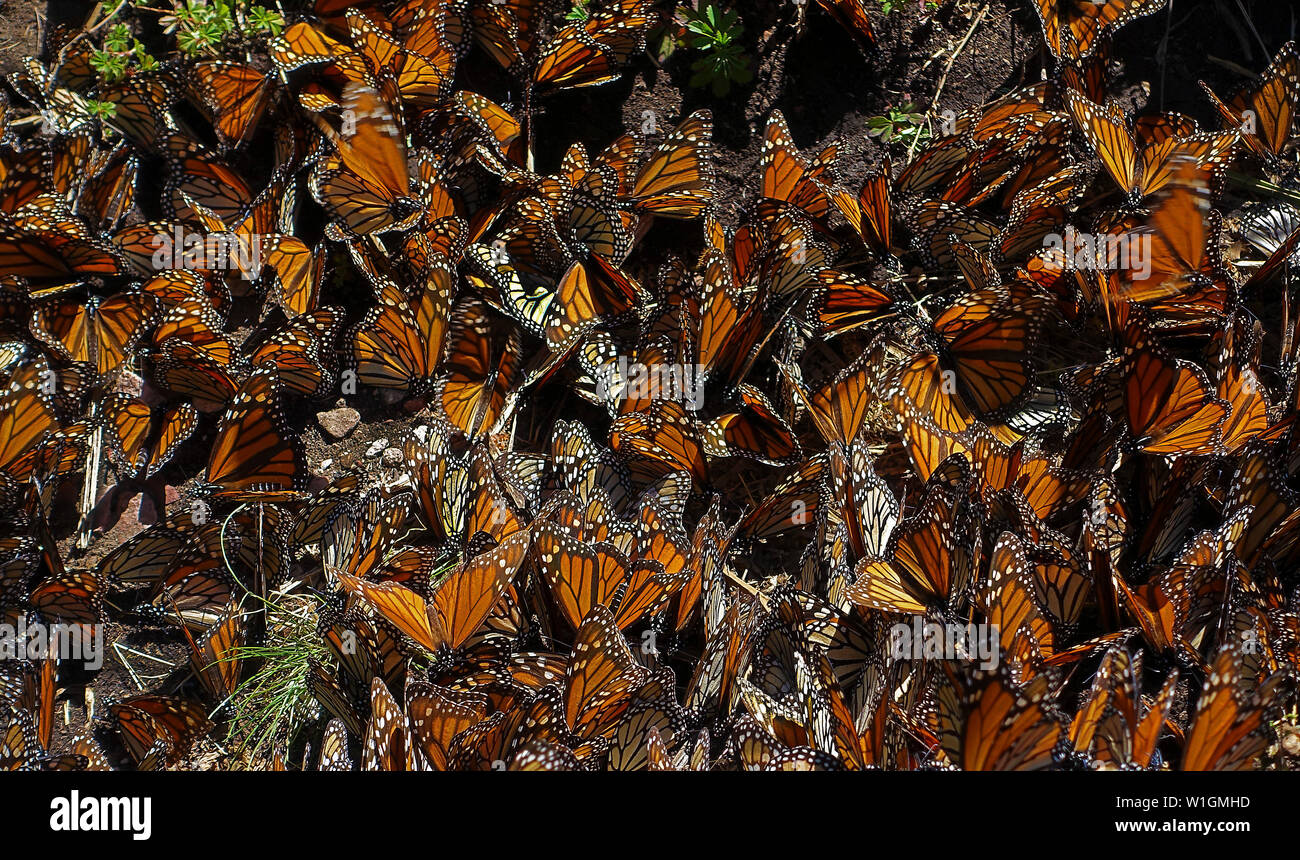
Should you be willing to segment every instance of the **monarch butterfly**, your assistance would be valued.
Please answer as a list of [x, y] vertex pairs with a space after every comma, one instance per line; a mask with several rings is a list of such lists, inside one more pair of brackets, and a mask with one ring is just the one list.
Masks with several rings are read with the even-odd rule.
[[414, 740], [433, 769], [441, 771], [448, 769], [448, 755], [453, 738], [461, 732], [486, 719], [489, 703], [485, 695], [472, 691], [462, 691], [424, 683], [411, 683], [405, 688], [406, 712]]
[[192, 70], [191, 85], [200, 105], [212, 121], [219, 140], [225, 148], [238, 148], [247, 141], [266, 110], [272, 91], [272, 80], [266, 74], [241, 63], [226, 61], [210, 61], [196, 64]]
[[1211, 210], [1207, 180], [1190, 159], [1182, 159], [1174, 168], [1174, 177], [1166, 188], [1156, 195], [1147, 222], [1135, 232], [1144, 242], [1149, 235], [1150, 249], [1142, 261], [1131, 259], [1121, 281], [1120, 298], [1140, 303], [1157, 317], [1161, 327], [1167, 329], [1220, 325], [1227, 302], [1226, 281], [1219, 244], [1221, 219]]
[[827, 443], [837, 443], [847, 449], [858, 435], [872, 397], [875, 393], [870, 371], [875, 360], [872, 349], [867, 349], [859, 359], [839, 373], [830, 383], [811, 395], [806, 392], [798, 380], [796, 371], [779, 362], [778, 367], [791, 384], [791, 388], [807, 410], [818, 432]]
[[1070, 727], [1071, 741], [1080, 752], [1092, 752], [1095, 745], [1095, 760], [1111, 767], [1149, 767], [1156, 752], [1156, 745], [1172, 704], [1179, 673], [1173, 668], [1158, 694], [1148, 707], [1143, 708], [1143, 699], [1138, 696], [1138, 680], [1141, 676], [1140, 654], [1132, 657], [1123, 649], [1112, 648], [1104, 655], [1086, 702], [1079, 709]]
[[416, 748], [411, 742], [409, 726], [405, 713], [381, 679], [376, 677], [371, 680], [371, 718], [363, 736], [361, 770], [406, 771], [422, 769]]
[[1039, 662], [1055, 653], [1056, 639], [1047, 610], [1039, 600], [1039, 582], [1024, 541], [1012, 532], [1004, 532], [995, 542], [990, 558], [988, 586], [979, 597], [989, 623], [997, 626], [1002, 652], [1021, 666], [1021, 680], [1028, 680]]
[[1220, 430], [1221, 443], [1227, 451], [1237, 451], [1268, 428], [1267, 416], [1268, 404], [1263, 392], [1263, 386], [1252, 368], [1230, 363], [1223, 369], [1216, 391], [1216, 396], [1228, 405], [1228, 416]]
[[581, 738], [599, 737], [610, 731], [629, 706], [632, 694], [648, 680], [648, 672], [636, 662], [611, 612], [603, 606], [597, 605], [591, 608], [578, 626], [574, 647], [566, 668], [564, 704], [564, 718], [569, 729]]
[[[837, 519], [844, 524], [849, 543], [857, 557], [882, 557], [886, 555], [890, 539], [898, 524], [900, 512], [898, 499], [874, 469], [866, 446], [859, 441], [846, 450], [834, 442], [829, 448], [825, 470], [827, 491], [817, 502], [819, 510], [825, 504], [829, 522]], [[807, 519], [807, 511], [802, 510], [803, 518]]]
[[966, 598], [966, 589], [973, 576], [972, 521], [962, 502], [938, 483], [932, 483], [918, 511], [893, 529], [885, 556], [860, 560], [855, 571], [855, 580], [847, 592], [847, 598], [857, 605], [888, 612], [922, 614], [932, 610], [955, 611]]
[[[958, 387], [967, 403], [978, 413], [1005, 415], [1026, 399], [1036, 370], [1034, 352], [1045, 315], [1045, 303], [1026, 281], [1015, 281], [1007, 285], [989, 284], [961, 296], [934, 320], [933, 328], [939, 336], [942, 353], [954, 370]], [[960, 253], [969, 246], [958, 246], [953, 252]]]
[[11, 212], [21, 207], [48, 190], [48, 182], [41, 174], [41, 169], [44, 165], [45, 154], [39, 150], [33, 150], [20, 156], [0, 159], [0, 211]]
[[1099, 3], [1092, 0], [1035, 0], [1035, 6], [1048, 48], [1057, 59], [1068, 58], [1076, 59], [1087, 57], [1096, 50], [1105, 37], [1131, 21], [1150, 15], [1164, 7], [1166, 0], [1105, 0]]
[[223, 159], [205, 149], [187, 137], [177, 134], [166, 137], [165, 144], [168, 179], [164, 202], [164, 215], [183, 223], [203, 220], [200, 212], [190, 205], [192, 201], [217, 218], [223, 224], [235, 229], [255, 201], [255, 195], [242, 176]]
[[356, 577], [370, 576], [393, 549], [400, 531], [408, 516], [410, 497], [404, 494], [387, 498], [376, 491], [363, 496], [355, 506], [341, 507], [326, 523], [322, 540], [322, 560], [326, 566], [350, 571]]
[[7, 274], [38, 280], [64, 284], [82, 280], [87, 276], [113, 276], [122, 272], [121, 262], [110, 246], [87, 233], [64, 204], [42, 195], [12, 214], [0, 213], [0, 265]]
[[165, 574], [155, 582], [150, 594], [150, 603], [139, 608], [148, 614], [182, 626], [205, 635], [231, 605], [236, 586], [235, 579], [225, 567], [219, 548], [213, 553], [203, 538], [198, 536], [185, 543], [175, 562], [167, 566]]
[[1016, 438], [996, 425], [985, 425], [976, 418], [957, 391], [953, 371], [944, 371], [938, 357], [932, 353], [922, 353], [914, 356], [900, 374], [891, 401], [900, 419], [901, 428], [910, 458], [918, 475], [928, 479], [950, 457], [959, 454], [972, 460], [989, 486], [998, 488], [1004, 485], [1005, 473], [999, 478], [997, 473], [1005, 468], [1006, 446]]
[[532, 60], [538, 45], [538, 34], [549, 18], [553, 4], [545, 0], [518, 0], [509, 4], [495, 3], [490, 0], [473, 0], [469, 9], [470, 28], [478, 45], [503, 68], [518, 75]]
[[322, 131], [337, 147], [338, 157], [323, 159], [312, 176], [312, 193], [334, 222], [347, 234], [354, 237], [410, 228], [420, 218], [420, 203], [411, 197], [404, 140], [398, 125], [398, 111], [381, 93], [370, 86], [350, 82], [343, 89], [344, 133], [340, 135], [321, 119], [316, 119]]
[[[102, 559], [97, 569], [100, 578], [112, 588], [136, 588], [147, 585], [152, 586], [166, 575], [180, 559], [182, 552], [193, 539], [202, 542], [208, 537], [207, 532], [214, 533], [219, 529], [219, 524], [200, 527], [189, 511], [175, 513], [164, 521], [157, 523], [120, 545]], [[212, 551], [219, 551], [214, 538], [211, 545]]]
[[283, 33], [272, 39], [269, 45], [271, 59], [279, 72], [286, 73], [312, 64], [333, 63], [348, 79], [361, 80], [367, 71], [362, 60], [344, 44], [326, 34], [319, 28], [305, 21], [300, 21], [286, 28]]
[[1240, 132], [1243, 141], [1251, 152], [1263, 159], [1271, 169], [1281, 166], [1283, 157], [1287, 154], [1296, 131], [1296, 116], [1300, 108], [1300, 56], [1293, 42], [1287, 42], [1279, 51], [1256, 85], [1246, 87], [1224, 104], [1203, 81], [1201, 85], [1220, 114], [1225, 128]]
[[645, 50], [646, 34], [659, 21], [649, 0], [620, 0], [608, 13], [594, 12], [583, 21], [566, 25], [549, 37], [541, 47], [533, 67], [532, 78], [534, 85], [550, 89], [594, 86], [617, 79], [629, 61]]
[[84, 735], [78, 735], [73, 742], [73, 755], [84, 757], [87, 763], [86, 769], [93, 771], [109, 771], [113, 769], [103, 751], [93, 739]]
[[765, 291], [775, 296], [783, 296], [812, 287], [816, 273], [825, 267], [830, 257], [829, 248], [813, 234], [813, 224], [799, 211], [788, 204], [763, 199], [759, 204], [756, 216], [763, 229], [762, 240], [755, 256], [756, 276]]
[[1272, 274], [1284, 266], [1289, 268], [1300, 262], [1300, 255], [1296, 252], [1300, 243], [1300, 210], [1283, 202], [1265, 207], [1250, 207], [1238, 222], [1238, 231], [1241, 237], [1257, 250], [1267, 255], [1267, 259], [1250, 277], [1242, 287], [1243, 293], [1247, 293], [1253, 288], [1267, 281]]
[[197, 347], [201, 347], [215, 359], [223, 364], [229, 364], [234, 356], [234, 345], [221, 333], [225, 325], [206, 297], [195, 297], [182, 300], [163, 314], [154, 328], [152, 338], [155, 348], [173, 339], [183, 340]]
[[818, 313], [818, 319], [826, 336], [835, 336], [888, 316], [887, 312], [894, 306], [894, 301], [887, 290], [875, 285], [866, 278], [831, 269], [824, 269], [816, 274], [822, 290]]
[[1002, 231], [997, 225], [967, 207], [944, 200], [923, 200], [909, 204], [903, 213], [905, 222], [913, 234], [913, 244], [930, 266], [946, 268], [954, 262], [952, 237], [982, 253], [989, 253], [993, 243], [999, 241]]
[[[390, 33], [391, 22], [378, 15], [372, 17], [350, 10], [345, 13], [351, 44], [358, 49], [367, 67], [368, 77], [380, 77], [390, 74], [403, 101], [408, 101], [417, 106], [431, 106], [444, 100], [458, 58], [456, 51], [441, 38], [436, 21], [413, 39], [400, 40]], [[425, 16], [432, 19], [433, 12]]]
[[[826, 459], [822, 454], [811, 457], [784, 478], [764, 500], [750, 510], [736, 526], [734, 540], [763, 542], [787, 529], [811, 524], [820, 504], [820, 483], [826, 468]], [[703, 538], [706, 533], [697, 526], [697, 536]]]
[[746, 770], [761, 771], [835, 771], [840, 769], [839, 761], [832, 754], [801, 744], [792, 746], [783, 744], [755, 720], [752, 715], [745, 713], [738, 720], [733, 739], [737, 757]]
[[699, 377], [696, 385], [702, 389], [709, 380], [716, 380], [728, 389], [741, 381], [751, 360], [752, 352], [761, 339], [763, 331], [763, 303], [759, 294], [745, 298], [744, 288], [726, 253], [710, 247], [702, 258], [703, 280], [698, 300], [687, 304], [689, 330], [692, 336]]
[[524, 520], [514, 510], [496, 476], [495, 468], [485, 448], [476, 446], [469, 454], [469, 475], [474, 485], [473, 502], [467, 516], [466, 533], [471, 541], [480, 532], [488, 535], [497, 542], [525, 527]]
[[348, 745], [347, 730], [343, 721], [335, 716], [326, 726], [320, 745], [320, 750], [316, 770], [321, 771], [350, 771], [354, 768]]
[[277, 290], [276, 297], [288, 316], [292, 317], [315, 310], [318, 303], [326, 253], [323, 246], [313, 250], [300, 240], [292, 236], [280, 234], [261, 235], [260, 252], [264, 261], [275, 273]]
[[513, 166], [523, 163], [523, 143], [521, 124], [505, 109], [491, 100], [477, 93], [461, 90], [452, 99], [447, 111], [446, 121], [454, 126], [448, 136], [468, 133], [477, 163], [501, 179], [511, 184], [530, 183], [529, 178], [519, 175]]
[[621, 415], [611, 427], [610, 436], [611, 447], [618, 452], [637, 455], [649, 461], [653, 470], [659, 473], [669, 470], [687, 471], [697, 484], [708, 486], [708, 469], [704, 449], [695, 420], [680, 403], [669, 400], [654, 400], [647, 408]]
[[714, 159], [711, 151], [712, 117], [708, 110], [699, 110], [687, 117], [653, 150], [637, 172], [628, 201], [641, 213], [671, 218], [693, 219], [701, 216], [715, 194]]
[[162, 696], [142, 695], [129, 698], [109, 707], [110, 713], [130, 754], [143, 767], [147, 760], [156, 759], [159, 764], [173, 764], [180, 760], [196, 739], [205, 735], [214, 727], [199, 704], [184, 699]]
[[1223, 521], [1217, 529], [1203, 531], [1186, 544], [1171, 566], [1144, 585], [1130, 587], [1121, 579], [1116, 579], [1124, 605], [1138, 622], [1145, 640], [1166, 653], [1178, 653], [1195, 665], [1203, 665], [1199, 655], [1190, 644], [1197, 636], [1197, 627], [1216, 614], [1220, 606], [1221, 588], [1216, 582], [1219, 571], [1244, 533], [1249, 519], [1249, 512], [1239, 511]]
[[763, 172], [760, 193], [763, 198], [785, 202], [800, 209], [815, 221], [824, 221], [830, 209], [830, 203], [825, 188], [834, 184], [834, 163], [837, 149], [833, 144], [811, 160], [804, 158], [795, 147], [785, 120], [780, 111], [773, 111], [768, 121], [759, 163]]
[[155, 425], [153, 411], [139, 399], [120, 393], [114, 393], [102, 403], [102, 413], [105, 425], [111, 430], [110, 441], [122, 459], [128, 474], [142, 473], [145, 478], [151, 477], [168, 463], [183, 443], [192, 435], [198, 424], [198, 411], [190, 404], [184, 403], [163, 412], [160, 423]]
[[552, 472], [547, 481], [547, 487], [567, 489], [586, 505], [598, 493], [603, 493], [615, 506], [624, 503], [631, 494], [629, 473], [624, 463], [610, 450], [596, 444], [587, 429], [579, 422], [563, 420], [557, 422], [550, 447], [550, 461]]
[[249, 360], [254, 366], [274, 365], [284, 388], [309, 398], [324, 396], [333, 380], [332, 373], [335, 337], [340, 323], [339, 312], [332, 308], [322, 308], [298, 316], [271, 336], [252, 353]]
[[341, 569], [334, 571], [340, 582], [349, 592], [358, 596], [424, 648], [435, 654], [457, 651], [482, 624], [517, 572], [527, 552], [531, 538], [529, 531], [523, 530], [506, 538], [496, 547], [466, 560], [436, 587], [429, 602], [409, 588], [396, 582], [373, 583], [355, 577]]
[[964, 770], [1040, 770], [1051, 766], [1064, 741], [1062, 721], [1046, 701], [1048, 681], [1041, 675], [1025, 685], [1016, 685], [1006, 667], [964, 678], [960, 670], [945, 662], [945, 682], [941, 682], [935, 694], [934, 728], [942, 751], [949, 761]]
[[833, 188], [830, 198], [849, 223], [867, 245], [879, 254], [893, 254], [893, 237], [892, 233], [893, 207], [890, 186], [892, 182], [892, 165], [887, 157], [869, 174], [856, 195], [842, 188]]
[[471, 485], [469, 464], [465, 458], [453, 452], [450, 438], [444, 433], [433, 428], [422, 442], [414, 436], [404, 446], [405, 456], [412, 473], [423, 522], [442, 542], [463, 537], [471, 496]]
[[790, 428], [763, 392], [747, 383], [737, 386], [738, 403], [735, 411], [726, 412], [707, 424], [704, 430], [705, 442], [727, 455], [739, 454], [771, 465], [789, 465], [800, 460], [801, 450]]
[[9, 718], [0, 737], [0, 771], [56, 770], [60, 771], [83, 770], [88, 767], [88, 758], [78, 754], [59, 756], [46, 754], [29, 715], [22, 710], [14, 710]]
[[[669, 746], [677, 746], [678, 739], [684, 732], [674, 691], [675, 681], [671, 673], [660, 670], [638, 691], [618, 725], [611, 739], [609, 769], [618, 771], [689, 769], [690, 763], [684, 749], [677, 758], [668, 753]], [[707, 730], [702, 730], [702, 739], [695, 744], [694, 765], [698, 767], [707, 763]], [[699, 759], [701, 755], [705, 760], [702, 764]]]
[[162, 388], [178, 396], [195, 398], [195, 407], [205, 412], [219, 410], [234, 396], [239, 385], [231, 378], [229, 365], [220, 359], [223, 351], [217, 343], [214, 349], [202, 348], [181, 338], [172, 338], [163, 344], [161, 349], [153, 355], [152, 364], [155, 378]]
[[145, 152], [157, 152], [159, 141], [166, 139], [167, 132], [175, 128], [175, 121], [170, 113], [172, 106], [180, 99], [180, 90], [172, 76], [163, 71], [148, 75], [137, 72], [116, 83], [103, 86], [98, 95], [99, 99], [115, 105], [107, 123], [124, 135], [131, 143]]
[[683, 584], [681, 578], [666, 572], [661, 561], [650, 559], [631, 560], [613, 544], [601, 541], [590, 545], [558, 525], [543, 521], [535, 526], [535, 537], [541, 570], [562, 615], [576, 630], [594, 606], [615, 606], [614, 621], [621, 629], [638, 622], [644, 614], [665, 601]]
[[241, 658], [239, 653], [247, 631], [243, 613], [232, 609], [225, 612], [205, 635], [197, 643], [190, 639], [191, 652], [191, 666], [206, 692], [214, 701], [223, 702], [235, 692], [239, 682], [241, 671]]
[[474, 439], [491, 432], [512, 411], [519, 378], [521, 347], [517, 329], [511, 327], [503, 343], [494, 336], [493, 326], [484, 306], [476, 300], [470, 299], [456, 305], [451, 314], [453, 321], [446, 336], [448, 347], [443, 363], [443, 371], [436, 384], [432, 395], [441, 418], [449, 431]]
[[[1078, 93], [1068, 90], [1064, 93], [1067, 106], [1077, 125], [1100, 156], [1104, 167], [1123, 193], [1131, 199], [1140, 200], [1164, 188], [1173, 178], [1173, 168], [1182, 159], [1194, 160], [1198, 170], [1211, 174], [1223, 171], [1232, 156], [1237, 137], [1236, 133], [1212, 133], [1197, 135], [1171, 135], [1147, 141], [1135, 137], [1121, 111], [1113, 106], [1102, 108]], [[1154, 133], [1150, 126], [1139, 126], [1138, 132]]]
[[156, 303], [148, 293], [118, 293], [92, 307], [91, 348], [99, 375], [104, 379], [121, 365], [155, 318]]
[[1181, 765], [1181, 770], [1190, 771], [1251, 769], [1269, 743], [1270, 732], [1267, 717], [1284, 678], [1280, 673], [1257, 680], [1243, 677], [1243, 659], [1239, 646], [1227, 645], [1220, 650], [1203, 685], [1190, 728], [1187, 733]]
[[223, 323], [205, 296], [195, 296], [183, 299], [165, 313], [154, 328], [153, 343], [156, 349], [152, 354], [154, 373], [160, 384], [174, 393], [206, 402], [198, 406], [203, 411], [212, 411], [212, 403], [218, 408], [230, 398], [236, 387], [228, 372], [234, 356], [234, 347], [222, 333]]
[[1126, 367], [1124, 400], [1128, 424], [1138, 445], [1146, 452], [1160, 454], [1200, 454], [1221, 450], [1221, 429], [1229, 414], [1229, 404], [1217, 398], [1203, 371], [1192, 363], [1171, 359], [1155, 346], [1140, 338], [1131, 341], [1125, 357]]
[[[904, 204], [914, 196], [946, 193], [952, 186], [960, 172], [966, 169], [970, 160], [977, 156], [979, 145], [969, 134], [960, 133], [962, 129], [969, 130], [970, 117], [963, 115], [956, 119], [955, 134], [946, 135], [920, 152], [910, 165], [904, 168], [898, 177], [892, 194], [899, 204]], [[872, 178], [887, 188], [889, 177], [882, 164]]]
[[297, 490], [302, 486], [304, 465], [301, 456], [293, 442], [281, 410], [278, 374], [273, 369], [261, 368], [249, 375], [222, 416], [209, 458], [205, 478], [217, 495], [241, 497], [260, 492], [279, 492]]
[[0, 396], [0, 470], [16, 480], [25, 482], [31, 474], [37, 445], [50, 433], [58, 429], [59, 423], [51, 390], [58, 381], [44, 358], [38, 356], [34, 361], [21, 365], [10, 378], [7, 387]]
[[[598, 254], [591, 253], [591, 265], [575, 259], [555, 284], [546, 278], [528, 273], [512, 263], [497, 244], [490, 248], [476, 244], [469, 249], [470, 261], [499, 295], [506, 310], [530, 331], [546, 338], [548, 346], [556, 353], [568, 354], [592, 327], [604, 321], [613, 321], [627, 314], [633, 306], [631, 299], [620, 290], [627, 283], [630, 291], [639, 289]], [[595, 274], [609, 272], [613, 277], [600, 278]]]

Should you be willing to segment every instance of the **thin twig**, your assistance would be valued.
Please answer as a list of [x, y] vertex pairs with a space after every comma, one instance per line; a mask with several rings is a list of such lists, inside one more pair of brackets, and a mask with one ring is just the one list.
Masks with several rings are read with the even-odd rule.
[[1167, 66], [1167, 55], [1172, 23], [1173, 8], [1175, 0], [1169, 0], [1169, 4], [1166, 10], [1166, 23], [1164, 33], [1157, 49], [1157, 57], [1159, 62], [1160, 72], [1159, 101], [1159, 110], [1164, 111], [1165, 95], [1165, 85]]
[[973, 36], [975, 31], [984, 19], [988, 11], [989, 5], [987, 0], [979, 10], [966, 34], [950, 56], [937, 85], [931, 106], [931, 112], [937, 107], [940, 96], [945, 87], [948, 76], [956, 60]]
[[[91, 541], [93, 526], [91, 515], [97, 498], [103, 441], [103, 426], [97, 426], [91, 436], [85, 467], [85, 473], [79, 507], [80, 519], [77, 530], [76, 547], [83, 552], [89, 547]], [[91, 407], [91, 420], [98, 418], [98, 405]]]
[[1250, 80], [1256, 80], [1260, 78], [1259, 74], [1240, 65], [1232, 61], [1206, 54], [1206, 60], [1220, 66], [1244, 77]]
[[1259, 43], [1262, 51], [1267, 56], [1269, 52], [1266, 44], [1258, 32], [1251, 18], [1242, 4], [1241, 0], [1235, 0], [1237, 7], [1251, 32]]

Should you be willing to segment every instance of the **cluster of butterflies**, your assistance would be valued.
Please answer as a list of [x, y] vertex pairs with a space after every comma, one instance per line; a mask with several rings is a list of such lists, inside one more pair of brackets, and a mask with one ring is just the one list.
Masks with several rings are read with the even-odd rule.
[[[251, 674], [246, 649], [280, 635], [266, 612], [289, 593], [309, 598], [319, 642], [303, 678], [322, 715], [265, 765], [309, 769], [1216, 769], [1257, 767], [1289, 702], [1300, 648], [1300, 428], [1295, 427], [1300, 317], [1292, 321], [1289, 279], [1300, 237], [1296, 192], [1300, 55], [1287, 44], [1260, 78], [1226, 101], [1208, 93], [1222, 121], [1205, 130], [1188, 116], [1147, 111], [1130, 117], [1111, 100], [1110, 35], [1165, 0], [1036, 1], [1049, 59], [1045, 78], [957, 116], [897, 174], [886, 160], [856, 188], [841, 181], [836, 146], [804, 154], [774, 111], [739, 223], [722, 224], [709, 112], [696, 111], [649, 135], [624, 134], [594, 153], [574, 142], [551, 174], [534, 165], [533, 123], [549, 94], [619, 79], [673, 10], [653, 0], [591, 2], [587, 18], [568, 20], [543, 0], [320, 1], [267, 45], [265, 61], [174, 62], [105, 85], [90, 68], [88, 40], [71, 39], [12, 75], [0, 142], [0, 608], [4, 621], [167, 625], [193, 654], [164, 686], [114, 703], [70, 749], [56, 748], [57, 658], [0, 662], [0, 767], [109, 769], [104, 740], [144, 769], [177, 766]], [[415, 420], [400, 463], [315, 475], [291, 420], [345, 394]], [[158, 497], [159, 521], [85, 567], [53, 537], [107, 486], [116, 504], [139, 492]], [[963, 652], [924, 660], [899, 635], [989, 624], [998, 645], [991, 665]], [[234, 234], [259, 250], [215, 265], [203, 254], [157, 267], [157, 236]], [[820, 2], [868, 48], [873, 40], [862, 2]], [[186, 483], [186, 496], [163, 507], [161, 486]]]

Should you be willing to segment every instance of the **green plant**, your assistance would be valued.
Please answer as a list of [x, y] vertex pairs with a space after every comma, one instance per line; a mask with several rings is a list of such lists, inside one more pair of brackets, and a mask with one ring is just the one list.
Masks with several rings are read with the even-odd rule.
[[929, 137], [930, 133], [925, 124], [925, 115], [916, 103], [908, 101], [898, 106], [889, 108], [885, 114], [868, 118], [867, 122], [868, 134], [886, 144], [897, 142], [910, 146], [914, 143], [921, 142]]
[[236, 656], [238, 660], [259, 665], [257, 671], [240, 684], [231, 697], [231, 737], [238, 740], [235, 754], [246, 754], [249, 762], [266, 761], [276, 747], [288, 745], [299, 730], [317, 719], [321, 706], [307, 688], [308, 659], [328, 660], [328, 652], [316, 631], [317, 621], [315, 600], [302, 595], [283, 595], [276, 601], [267, 600], [265, 645], [239, 647]]
[[572, 8], [566, 13], [565, 20], [578, 22], [589, 20], [591, 13], [589, 8], [590, 0], [574, 0]]
[[117, 108], [116, 103], [105, 101], [91, 100], [87, 100], [85, 104], [87, 109], [90, 114], [98, 119], [109, 119], [115, 117]]
[[109, 28], [104, 36], [102, 49], [91, 52], [90, 64], [103, 79], [111, 84], [124, 78], [133, 60], [139, 68], [147, 70], [155, 67], [158, 63], [146, 50], [142, 42], [131, 34], [129, 27], [122, 22]]
[[690, 66], [693, 73], [689, 83], [692, 87], [710, 86], [714, 95], [720, 97], [725, 95], [733, 84], [745, 84], [753, 78], [749, 59], [739, 41], [743, 31], [738, 14], [732, 10], [722, 10], [712, 1], [699, 10], [683, 7], [686, 28], [696, 35], [690, 45], [704, 54]]
[[[907, 4], [907, 0], [880, 0], [880, 4], [883, 14], [888, 15]], [[939, 7], [939, 3], [934, 0], [924, 0], [919, 5], [922, 11], [927, 12], [935, 12]]]
[[278, 13], [246, 0], [186, 0], [178, 3], [174, 0], [171, 12], [163, 14], [160, 21], [165, 33], [175, 34], [179, 50], [188, 56], [217, 55], [221, 46], [228, 38], [237, 37], [250, 38], [267, 35], [279, 35], [285, 22]]
[[[174, 34], [179, 51], [187, 56], [221, 56], [223, 44], [232, 39], [250, 41], [280, 34], [285, 22], [278, 12], [247, 0], [167, 0], [166, 8], [153, 8], [157, 0], [132, 0], [130, 6], [138, 12], [159, 15], [159, 22], [166, 34]], [[101, 47], [91, 53], [90, 64], [106, 82], [120, 81], [134, 69], [151, 70], [159, 63], [133, 34], [127, 22], [114, 23], [105, 33]], [[127, 7], [123, 1], [106, 18], [116, 17]]]

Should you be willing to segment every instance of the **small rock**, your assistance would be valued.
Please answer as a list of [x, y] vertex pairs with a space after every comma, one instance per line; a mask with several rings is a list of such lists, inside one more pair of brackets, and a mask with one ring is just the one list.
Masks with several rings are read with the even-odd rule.
[[385, 449], [382, 453], [381, 464], [387, 467], [397, 467], [401, 465], [403, 461], [403, 453], [401, 449], [394, 447], [390, 447]]
[[1283, 722], [1280, 727], [1279, 732], [1281, 749], [1288, 755], [1292, 757], [1300, 757], [1300, 727], [1294, 726]]
[[345, 438], [360, 424], [361, 417], [358, 411], [350, 407], [341, 407], [316, 414], [318, 424], [327, 436], [335, 440], [339, 440]]
[[424, 444], [427, 440], [430, 429], [428, 425], [419, 425], [414, 429], [413, 434], [421, 444]]
[[374, 458], [379, 456], [387, 448], [389, 443], [387, 438], [380, 438], [371, 443], [363, 455], [367, 458]]
[[326, 471], [333, 465], [334, 461], [332, 458], [327, 458], [321, 462], [319, 467], [322, 472]]

